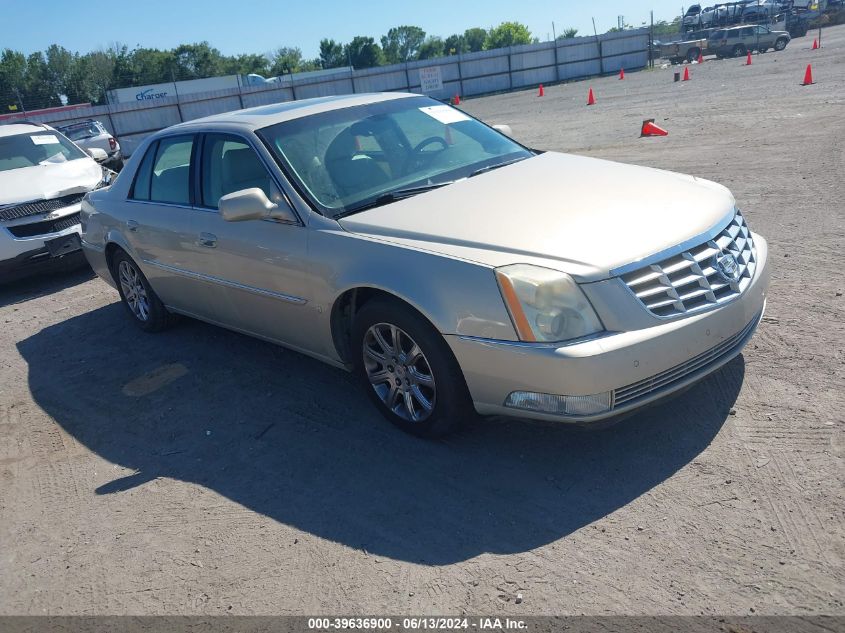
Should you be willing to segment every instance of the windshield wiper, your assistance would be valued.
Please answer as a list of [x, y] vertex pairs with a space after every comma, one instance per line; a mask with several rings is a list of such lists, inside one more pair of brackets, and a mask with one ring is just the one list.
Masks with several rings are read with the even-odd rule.
[[422, 193], [452, 184], [455, 181], [449, 181], [445, 182], [435, 183], [425, 185], [394, 190], [380, 195], [371, 201], [344, 211], [334, 216], [337, 219], [356, 213], [381, 206]]
[[478, 169], [470, 173], [469, 178], [503, 167], [519, 162], [528, 158], [529, 157], [521, 157], [519, 158], [504, 162], [486, 166]]

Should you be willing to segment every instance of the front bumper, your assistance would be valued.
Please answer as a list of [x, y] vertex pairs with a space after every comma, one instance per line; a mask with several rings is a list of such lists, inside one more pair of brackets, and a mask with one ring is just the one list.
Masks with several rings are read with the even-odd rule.
[[[499, 415], [557, 421], [586, 422], [614, 417], [634, 410], [681, 390], [722, 366], [738, 355], [755, 331], [764, 310], [769, 280], [767, 245], [763, 237], [754, 234], [758, 265], [754, 277], [743, 293], [724, 305], [687, 317], [665, 321], [655, 319], [649, 327], [613, 332], [587, 340], [570, 344], [545, 344], [521, 343], [456, 336], [446, 338], [463, 372], [477, 411], [484, 415]], [[598, 413], [574, 416], [508, 407], [505, 403], [511, 393], [521, 391], [541, 394], [585, 396], [610, 392], [610, 409]], [[618, 322], [624, 321], [624, 315], [616, 314]]]

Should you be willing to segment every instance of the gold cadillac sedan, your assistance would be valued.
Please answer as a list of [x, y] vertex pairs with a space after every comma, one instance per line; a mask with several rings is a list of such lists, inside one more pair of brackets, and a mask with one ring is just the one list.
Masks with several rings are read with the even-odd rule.
[[461, 111], [420, 95], [390, 93], [320, 98], [259, 107], [188, 122], [158, 132], [141, 144], [112, 187], [88, 193], [82, 204], [82, 246], [94, 270], [118, 290], [130, 318], [145, 332], [159, 332], [183, 314], [280, 344], [356, 373], [378, 409], [401, 429], [426, 437], [446, 433], [474, 412], [583, 423], [621, 415], [689, 386], [739, 354], [762, 317], [768, 284], [767, 241], [751, 231], [727, 188], [685, 175], [564, 154], [533, 151]]

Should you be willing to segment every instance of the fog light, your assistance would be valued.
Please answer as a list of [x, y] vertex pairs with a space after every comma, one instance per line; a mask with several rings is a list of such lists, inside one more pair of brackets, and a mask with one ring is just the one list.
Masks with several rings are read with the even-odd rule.
[[510, 393], [505, 402], [506, 407], [538, 412], [562, 415], [592, 415], [607, 412], [612, 408], [613, 392], [609, 391], [585, 396], [573, 396], [557, 395], [520, 391]]

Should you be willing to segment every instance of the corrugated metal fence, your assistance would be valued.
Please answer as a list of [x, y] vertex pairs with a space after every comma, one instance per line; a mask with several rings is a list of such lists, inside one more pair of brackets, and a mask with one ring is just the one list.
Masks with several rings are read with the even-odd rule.
[[358, 93], [399, 91], [420, 92], [420, 68], [439, 66], [443, 84], [442, 90], [427, 93], [434, 98], [447, 99], [454, 95], [473, 96], [513, 90], [616, 72], [621, 68], [632, 71], [648, 64], [648, 30], [639, 29], [600, 35], [533, 44], [353, 71], [344, 70], [314, 78], [299, 78], [295, 75], [282, 77], [279, 83], [189, 94], [143, 102], [90, 107], [70, 112], [27, 117], [57, 126], [93, 117], [99, 120], [119, 139], [125, 155], [129, 155], [147, 135], [168, 126], [209, 115], [272, 103], [322, 96]]

